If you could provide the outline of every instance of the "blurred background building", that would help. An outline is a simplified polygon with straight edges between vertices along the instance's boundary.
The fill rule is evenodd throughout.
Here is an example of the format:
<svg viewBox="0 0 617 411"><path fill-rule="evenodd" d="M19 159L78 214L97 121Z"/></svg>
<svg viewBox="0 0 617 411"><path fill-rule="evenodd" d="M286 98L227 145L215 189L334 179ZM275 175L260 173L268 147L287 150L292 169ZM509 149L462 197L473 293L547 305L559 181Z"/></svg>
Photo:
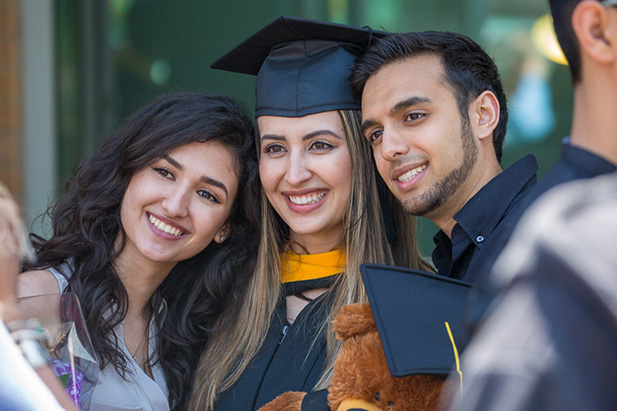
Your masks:
<svg viewBox="0 0 617 411"><path fill-rule="evenodd" d="M74 165L133 111L155 95L172 91L210 91L231 95L253 109L254 77L209 69L210 63L240 41L280 15L291 15L393 31L447 30L467 34L484 46L498 63L510 102L511 117L504 153L504 168L527 152L537 154L543 172L559 156L559 141L569 130L572 99L569 75L566 67L556 62L559 58L552 36L547 1L529 0L118 0L0 0L0 179L7 184L22 206L34 232L44 232L45 228L33 222L61 190ZM425 246L428 250L435 227L425 223L422 227Z"/></svg>

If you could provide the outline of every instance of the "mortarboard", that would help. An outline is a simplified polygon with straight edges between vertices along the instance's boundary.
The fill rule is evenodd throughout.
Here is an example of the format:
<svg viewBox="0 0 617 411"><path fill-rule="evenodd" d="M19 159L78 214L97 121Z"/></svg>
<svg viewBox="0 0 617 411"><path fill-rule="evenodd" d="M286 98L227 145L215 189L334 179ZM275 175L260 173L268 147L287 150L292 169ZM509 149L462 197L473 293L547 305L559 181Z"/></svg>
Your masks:
<svg viewBox="0 0 617 411"><path fill-rule="evenodd" d="M211 66L212 68L253 75L257 75L256 88L256 117L267 115L287 117L299 117L320 112L343 109L361 109L360 101L353 95L348 79L356 57L370 44L375 32L369 28L361 28L294 17L282 16L260 30L218 59Z"/></svg>
<svg viewBox="0 0 617 411"><path fill-rule="evenodd" d="M370 304L384 350L390 372L393 376L400 377L417 374L447 375L454 370L458 360L458 353L455 348L455 338L460 327L463 305L471 284L422 271L377 264L362 264L361 271Z"/></svg>

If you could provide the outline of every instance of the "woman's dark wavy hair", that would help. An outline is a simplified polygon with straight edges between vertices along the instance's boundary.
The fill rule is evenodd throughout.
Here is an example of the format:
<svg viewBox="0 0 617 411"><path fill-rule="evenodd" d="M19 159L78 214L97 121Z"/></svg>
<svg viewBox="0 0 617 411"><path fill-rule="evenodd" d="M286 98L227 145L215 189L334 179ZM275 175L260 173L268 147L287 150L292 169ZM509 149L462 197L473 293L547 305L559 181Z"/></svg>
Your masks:
<svg viewBox="0 0 617 411"><path fill-rule="evenodd" d="M229 218L230 236L222 245L213 242L199 254L176 265L152 297L150 308L159 332L157 357L166 375L170 406L174 409L185 409L199 355L220 313L228 306L235 303L253 270L257 250L259 222L259 189L256 155L253 145L254 127L244 109L228 97L199 93L183 93L162 96L138 111L104 142L91 158L78 165L67 185L66 192L46 213L53 225L53 236L46 240L38 236L32 235L38 258L36 265L24 267L28 269L60 268L63 263L72 261L74 268L66 290L75 294L81 302L91 338L102 368L111 365L122 375L126 373L128 359L118 347L118 337L113 331L125 318L128 302L126 290L111 263L124 246L125 237L120 218L121 202L132 176L178 147L195 142L215 141L227 147L235 156L235 167L239 182L238 193ZM119 235L121 246L115 249Z"/></svg>

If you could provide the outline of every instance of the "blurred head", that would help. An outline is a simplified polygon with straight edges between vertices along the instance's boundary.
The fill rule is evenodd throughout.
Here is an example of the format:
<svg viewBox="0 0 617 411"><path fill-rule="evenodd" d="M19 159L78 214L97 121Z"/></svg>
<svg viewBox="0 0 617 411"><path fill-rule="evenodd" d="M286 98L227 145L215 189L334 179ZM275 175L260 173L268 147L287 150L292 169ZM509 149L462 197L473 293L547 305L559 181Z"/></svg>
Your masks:
<svg viewBox="0 0 617 411"><path fill-rule="evenodd" d="M28 238L26 229L20 215L19 208L4 183L0 182L0 309L3 303L7 303L12 304L16 302L16 282L17 276L20 271L20 265L22 260L34 260L34 254ZM0 310L0 316L3 314Z"/></svg>
<svg viewBox="0 0 617 411"><path fill-rule="evenodd" d="M573 83L579 83L581 75L581 66L578 41L572 25L572 16L575 8L582 0L549 0L549 3L553 20L554 29L562 50L568 62L572 77Z"/></svg>
<svg viewBox="0 0 617 411"><path fill-rule="evenodd" d="M613 24L615 20L609 18L608 12L611 8L615 10L615 4L609 0L549 0L550 8L556 35L562 50L568 62L573 82L576 86L582 80L583 60L581 45L585 44L586 53L594 54L600 53L593 57L602 59L601 53L597 48L594 52L592 44L597 40L605 41L607 47L613 42L604 40L604 36L612 36L612 33L606 33L605 28Z"/></svg>
<svg viewBox="0 0 617 411"><path fill-rule="evenodd" d="M18 205L14 200L10 192L4 183L0 181L0 253L9 256L13 256L21 260L34 260L34 252L27 236L27 231L20 214Z"/></svg>

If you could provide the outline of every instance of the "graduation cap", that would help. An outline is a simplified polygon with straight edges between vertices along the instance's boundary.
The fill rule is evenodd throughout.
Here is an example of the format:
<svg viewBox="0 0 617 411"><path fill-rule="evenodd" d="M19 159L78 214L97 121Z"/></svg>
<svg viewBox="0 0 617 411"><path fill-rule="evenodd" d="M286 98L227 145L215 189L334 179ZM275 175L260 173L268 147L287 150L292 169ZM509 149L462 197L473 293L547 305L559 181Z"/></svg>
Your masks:
<svg viewBox="0 0 617 411"><path fill-rule="evenodd" d="M454 340L460 327L464 302L471 285L468 283L421 271L391 266L374 264L362 264L361 271L370 304L384 350L390 372L393 376L400 377L417 374L448 375L455 369L458 358Z"/></svg>
<svg viewBox="0 0 617 411"><path fill-rule="evenodd" d="M321 112L343 109L361 109L360 101L353 95L348 79L356 57L370 44L376 32L369 28L361 28L294 17L282 16L260 30L221 57L212 64L212 68L253 75L257 75L256 88L256 116L270 115L288 117L298 117Z"/></svg>

